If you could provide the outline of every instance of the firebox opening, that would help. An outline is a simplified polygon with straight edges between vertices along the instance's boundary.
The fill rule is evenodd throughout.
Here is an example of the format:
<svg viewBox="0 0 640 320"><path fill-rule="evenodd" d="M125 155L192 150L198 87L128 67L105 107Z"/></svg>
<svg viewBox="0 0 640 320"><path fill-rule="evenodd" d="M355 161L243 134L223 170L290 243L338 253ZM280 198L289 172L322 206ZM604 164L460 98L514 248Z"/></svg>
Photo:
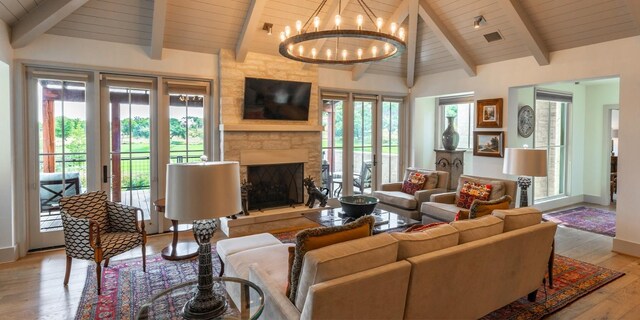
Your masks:
<svg viewBox="0 0 640 320"><path fill-rule="evenodd" d="M252 188L248 195L248 206L249 210L260 210L274 207L289 206L304 203L304 188L303 184L304 172L304 163L293 163L291 164L264 165L248 166L247 179L252 185Z"/></svg>

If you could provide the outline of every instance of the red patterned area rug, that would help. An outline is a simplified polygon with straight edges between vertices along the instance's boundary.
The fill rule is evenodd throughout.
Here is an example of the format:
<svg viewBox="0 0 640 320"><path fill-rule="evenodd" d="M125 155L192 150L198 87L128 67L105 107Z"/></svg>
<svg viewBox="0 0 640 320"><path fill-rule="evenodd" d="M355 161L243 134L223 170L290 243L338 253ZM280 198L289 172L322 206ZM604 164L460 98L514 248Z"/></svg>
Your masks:
<svg viewBox="0 0 640 320"><path fill-rule="evenodd" d="M82 297L76 315L76 319L134 319L140 306L152 296L177 284L197 279L197 263L196 259L183 261L168 261L155 254L147 258L147 273L142 272L142 263L140 259L113 261L110 266L104 269L102 296L97 296L95 270L91 265L87 271L87 279ZM536 302L528 302L525 297L487 315L482 319L539 319L560 309L583 296L620 277L625 274L562 256L556 254L554 268L554 289L547 288L547 295L541 285ZM213 258L214 274L218 272L220 266L218 259ZM166 319L174 319L173 315L167 314ZM215 258L215 247L213 253Z"/></svg>
<svg viewBox="0 0 640 320"><path fill-rule="evenodd" d="M543 214L543 219L550 221L569 227L613 237L615 236L616 228L615 222L616 218L616 214L615 212L594 208L584 207L580 207L564 210Z"/></svg>

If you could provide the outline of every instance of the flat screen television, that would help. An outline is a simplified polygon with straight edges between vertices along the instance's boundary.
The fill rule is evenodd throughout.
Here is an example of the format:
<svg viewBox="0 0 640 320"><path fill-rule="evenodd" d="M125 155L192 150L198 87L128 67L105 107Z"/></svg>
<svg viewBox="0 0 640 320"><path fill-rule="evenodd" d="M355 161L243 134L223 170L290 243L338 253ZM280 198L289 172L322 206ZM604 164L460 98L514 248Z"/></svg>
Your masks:
<svg viewBox="0 0 640 320"><path fill-rule="evenodd" d="M312 83L264 79L254 78L245 78L244 106L243 115L243 119L291 120L299 120L304 121L308 120L310 96Z"/></svg>

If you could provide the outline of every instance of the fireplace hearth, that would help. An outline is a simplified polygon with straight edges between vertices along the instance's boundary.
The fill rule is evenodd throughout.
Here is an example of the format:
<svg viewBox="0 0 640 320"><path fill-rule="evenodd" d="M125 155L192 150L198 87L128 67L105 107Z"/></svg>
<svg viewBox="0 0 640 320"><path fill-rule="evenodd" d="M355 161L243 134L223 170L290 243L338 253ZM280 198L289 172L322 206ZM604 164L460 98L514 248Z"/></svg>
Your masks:
<svg viewBox="0 0 640 320"><path fill-rule="evenodd" d="M293 206L304 203L304 188L303 184L304 170L304 163L291 163L289 164L263 165L252 165L247 167L247 179L252 185L252 190L248 193L249 210L261 210L269 208L287 206Z"/></svg>

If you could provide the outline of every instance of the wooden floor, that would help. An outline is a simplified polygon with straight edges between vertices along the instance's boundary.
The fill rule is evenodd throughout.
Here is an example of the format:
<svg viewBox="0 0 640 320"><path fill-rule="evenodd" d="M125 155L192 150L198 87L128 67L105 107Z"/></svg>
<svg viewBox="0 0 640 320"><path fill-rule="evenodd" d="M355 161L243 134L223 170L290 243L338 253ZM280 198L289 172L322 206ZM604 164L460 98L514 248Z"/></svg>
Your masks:
<svg viewBox="0 0 640 320"><path fill-rule="evenodd" d="M63 250L53 250L46 252L32 253L16 262L4 264L0 264L0 319L72 319L75 314L85 281L88 261L74 260L70 282L67 288L62 285L65 267L65 256ZM626 275L579 300L550 317L550 319L640 319L640 259L611 252L612 238L605 236L569 228L560 227L556 235L556 253L626 273ZM148 238L147 253L151 255L159 252L171 239L170 234L152 236ZM141 256L140 250L133 250L112 260L126 259ZM216 232L214 242L224 237L223 232ZM184 233L180 237L191 238L190 233Z"/></svg>

